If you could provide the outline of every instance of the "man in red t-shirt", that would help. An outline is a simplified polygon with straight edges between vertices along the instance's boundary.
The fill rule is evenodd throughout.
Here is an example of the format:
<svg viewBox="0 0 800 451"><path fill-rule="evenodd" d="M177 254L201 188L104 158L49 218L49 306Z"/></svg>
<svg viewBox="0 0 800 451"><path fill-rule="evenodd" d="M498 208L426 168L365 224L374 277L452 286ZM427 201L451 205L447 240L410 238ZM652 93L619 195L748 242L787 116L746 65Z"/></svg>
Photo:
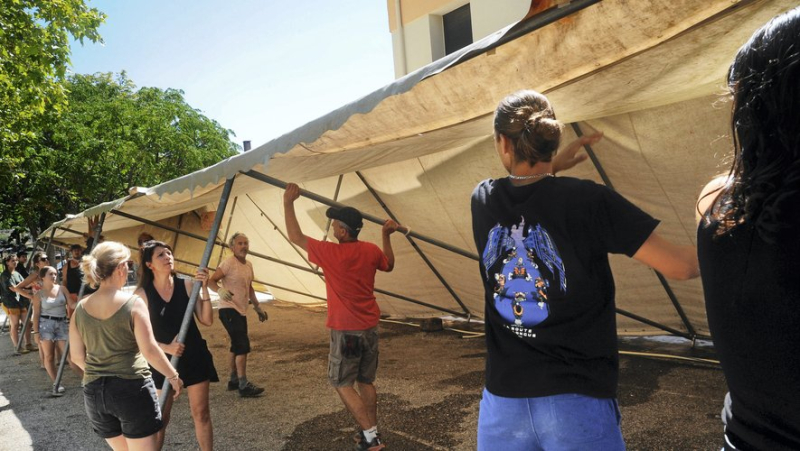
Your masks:
<svg viewBox="0 0 800 451"><path fill-rule="evenodd" d="M377 434L377 397L374 385L378 356L378 342L377 327L380 317L380 311L373 292L376 270L391 272L394 266L394 257L389 236L397 230L398 224L390 219L386 221L382 230L383 251L373 243L359 241L357 237L363 225L362 214L352 207L330 208L325 213L332 221L334 236L339 243L319 241L304 235L297 220L293 203L299 196L299 187L295 184L288 184L284 196L284 203L287 231L290 240L308 252L309 260L323 269L325 277L328 306L327 325L331 333L328 377L347 408L363 430L359 438L358 449L374 451L385 448Z"/></svg>

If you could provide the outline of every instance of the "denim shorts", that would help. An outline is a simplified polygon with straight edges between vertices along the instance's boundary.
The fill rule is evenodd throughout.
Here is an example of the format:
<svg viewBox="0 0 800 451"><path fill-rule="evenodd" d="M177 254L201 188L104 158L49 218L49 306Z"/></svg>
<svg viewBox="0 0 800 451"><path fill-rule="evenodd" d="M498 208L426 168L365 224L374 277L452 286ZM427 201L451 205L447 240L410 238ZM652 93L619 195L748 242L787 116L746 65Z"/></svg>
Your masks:
<svg viewBox="0 0 800 451"><path fill-rule="evenodd" d="M507 451L521 450L529 451L546 450L550 451L589 450L617 451L626 449L621 432L621 417L616 398L603 399L577 394L563 394L533 398L507 398L494 395L484 389L480 407L478 426L478 451L486 451L500 449Z"/></svg>
<svg viewBox="0 0 800 451"><path fill-rule="evenodd" d="M116 437L120 435L132 439L148 437L158 432L163 426L161 413L153 380L149 377L142 379L124 379L117 377L102 377L85 385L84 392L85 408L94 430L99 436L105 439Z"/></svg>
<svg viewBox="0 0 800 451"><path fill-rule="evenodd" d="M219 317L221 322L228 333L231 341L230 352L236 355L245 355L251 352L251 348L248 333L247 317L242 315L238 311L232 308L219 309Z"/></svg>
<svg viewBox="0 0 800 451"><path fill-rule="evenodd" d="M50 341L64 341L68 340L69 332L68 324L66 319L57 320L46 318L39 318L39 332L41 340Z"/></svg>
<svg viewBox="0 0 800 451"><path fill-rule="evenodd" d="M378 336L377 327L362 331L345 331L331 330L328 376L329 382L335 387L341 387L352 386L355 381L366 384L371 384L375 381L378 362Z"/></svg>

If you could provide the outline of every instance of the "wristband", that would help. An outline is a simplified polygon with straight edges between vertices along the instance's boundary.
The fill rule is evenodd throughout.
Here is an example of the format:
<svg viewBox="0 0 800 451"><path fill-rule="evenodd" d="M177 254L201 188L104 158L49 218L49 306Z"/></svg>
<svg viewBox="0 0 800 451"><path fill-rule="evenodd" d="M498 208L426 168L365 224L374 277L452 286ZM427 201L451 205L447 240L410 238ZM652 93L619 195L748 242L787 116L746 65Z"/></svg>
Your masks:
<svg viewBox="0 0 800 451"><path fill-rule="evenodd" d="M168 380L173 381L179 379L179 373L177 372L176 371L175 375L169 378L168 379Z"/></svg>
<svg viewBox="0 0 800 451"><path fill-rule="evenodd" d="M31 334L39 334L39 332L37 331L32 331Z"/></svg>

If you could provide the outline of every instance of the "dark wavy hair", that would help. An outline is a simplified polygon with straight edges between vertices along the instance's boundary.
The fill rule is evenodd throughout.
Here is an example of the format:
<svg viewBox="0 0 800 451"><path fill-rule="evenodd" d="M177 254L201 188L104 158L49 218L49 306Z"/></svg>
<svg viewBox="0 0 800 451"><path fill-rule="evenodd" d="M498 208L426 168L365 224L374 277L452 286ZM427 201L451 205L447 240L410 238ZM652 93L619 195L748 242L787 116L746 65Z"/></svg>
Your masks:
<svg viewBox="0 0 800 451"><path fill-rule="evenodd" d="M172 252L172 248L167 244L163 242L154 240L144 242L141 249L141 255L138 278L139 280L137 288L147 287L153 283L154 277L153 271L145 264L151 262L152 262L153 256L157 248L164 248ZM173 270L173 275L175 274Z"/></svg>
<svg viewBox="0 0 800 451"><path fill-rule="evenodd" d="M795 215L800 195L800 8L796 8L774 18L756 32L739 50L728 73L728 85L733 97L732 128L734 143L734 157L728 180L706 218L719 222L716 231L717 236L725 235L741 224L752 225L763 240L773 243L777 233L787 227L789 215Z"/></svg>
<svg viewBox="0 0 800 451"><path fill-rule="evenodd" d="M499 135L505 135L513 144L516 161L527 161L531 166L540 161L549 162L559 147L562 129L561 125L556 119L553 108L545 96L533 90L522 90L506 96L500 103L495 111L494 120L495 139L499 140Z"/></svg>

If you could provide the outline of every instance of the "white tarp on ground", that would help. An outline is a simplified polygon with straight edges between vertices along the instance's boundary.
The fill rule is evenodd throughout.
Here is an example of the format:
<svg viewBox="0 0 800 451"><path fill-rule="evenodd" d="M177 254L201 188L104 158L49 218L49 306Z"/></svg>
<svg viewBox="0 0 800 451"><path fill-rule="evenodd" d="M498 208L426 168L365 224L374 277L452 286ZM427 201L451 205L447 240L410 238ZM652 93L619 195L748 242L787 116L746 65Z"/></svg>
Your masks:
<svg viewBox="0 0 800 451"><path fill-rule="evenodd" d="M351 206L380 218L388 215L367 186L372 187L389 210L414 231L474 253L468 197L479 180L505 175L493 150L491 115L500 98L520 88L534 89L547 93L561 121L578 124L584 133L602 129L607 137L593 148L615 188L638 205L663 221L658 232L678 243L689 244L695 242L694 203L703 183L724 169L723 158L730 151L729 105L716 95L723 92L726 70L739 46L760 26L772 17L795 6L795 1L604 0L498 47L487 48L523 24L502 31L260 147L200 171L89 210L55 224L55 240L64 243L80 242L89 216L114 210L206 237L200 224L202 213L215 210L225 179L236 177L219 238L240 230L249 236L252 250L269 258L253 257L256 275L278 299L314 304L324 301L324 284L319 276L267 258L310 268L307 260L283 236L282 190L242 174L251 170L283 181L299 183L303 189ZM456 298L473 314L482 317L483 293L475 261L421 241L415 242L452 290L452 294L402 235L394 235L397 266L392 274L379 274L376 285L384 290L459 313L463 311ZM653 272L624 258L614 258L618 307L677 330L688 330ZM201 258L204 242L110 212L104 224L103 236L134 246L137 234L144 230L174 245L182 270L189 271ZM708 334L700 282L669 283L693 328L700 334ZM319 239L326 233L325 205L302 198L296 205L305 234ZM388 295L378 295L383 312L401 316L432 314L435 310ZM657 329L621 316L617 318L620 332L643 333ZM597 168L588 162L566 174L601 181ZM379 226L366 225L361 238L379 243ZM218 245L209 265L213 268L219 262L221 249ZM564 142L576 136L568 125Z"/></svg>

